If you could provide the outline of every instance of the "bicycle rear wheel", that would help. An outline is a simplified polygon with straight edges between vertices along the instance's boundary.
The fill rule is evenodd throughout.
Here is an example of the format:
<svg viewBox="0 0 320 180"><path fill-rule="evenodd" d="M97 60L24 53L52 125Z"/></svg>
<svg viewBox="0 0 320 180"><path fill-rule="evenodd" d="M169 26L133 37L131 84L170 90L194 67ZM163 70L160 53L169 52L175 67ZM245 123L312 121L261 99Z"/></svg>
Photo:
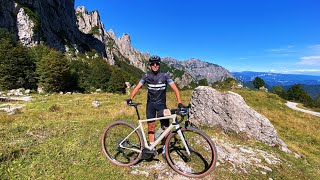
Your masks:
<svg viewBox="0 0 320 180"><path fill-rule="evenodd" d="M136 127L132 124L124 121L119 120L112 123L104 129L101 140L102 145L102 149L104 153L111 162L117 165L122 166L130 166L136 163L140 160L142 149L142 143L143 143L140 132L138 130L134 131ZM130 132L132 134L129 136ZM122 146L121 148L120 143Z"/></svg>
<svg viewBox="0 0 320 180"><path fill-rule="evenodd" d="M216 163L217 157L216 147L210 138L203 132L198 129L190 127L182 128L181 131L188 146L189 150L191 154L189 156L178 133L174 132L169 135L165 143L166 148L165 150L165 154L167 161L171 168L180 174L189 177L194 178L198 178L203 177L209 174L214 168Z"/></svg>

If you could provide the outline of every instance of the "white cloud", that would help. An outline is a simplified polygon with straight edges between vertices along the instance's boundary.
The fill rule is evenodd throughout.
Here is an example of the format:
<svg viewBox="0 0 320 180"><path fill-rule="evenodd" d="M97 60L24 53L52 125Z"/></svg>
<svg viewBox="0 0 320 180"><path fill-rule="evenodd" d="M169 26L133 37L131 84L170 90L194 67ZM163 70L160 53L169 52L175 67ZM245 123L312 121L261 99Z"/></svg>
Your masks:
<svg viewBox="0 0 320 180"><path fill-rule="evenodd" d="M292 47L293 48L295 47L292 45L288 45L288 46L284 48L279 48L267 49L264 51L271 52L283 52L292 51Z"/></svg>
<svg viewBox="0 0 320 180"><path fill-rule="evenodd" d="M268 49L265 51L276 52L281 52L286 50L288 50L283 48L280 48L276 49Z"/></svg>
<svg viewBox="0 0 320 180"><path fill-rule="evenodd" d="M318 55L320 55L320 44L316 44L308 47L310 51L310 53Z"/></svg>
<svg viewBox="0 0 320 180"><path fill-rule="evenodd" d="M315 65L319 66L318 65L320 66L320 56L303 56L305 57L301 57L299 62L298 63L298 64L303 65Z"/></svg>

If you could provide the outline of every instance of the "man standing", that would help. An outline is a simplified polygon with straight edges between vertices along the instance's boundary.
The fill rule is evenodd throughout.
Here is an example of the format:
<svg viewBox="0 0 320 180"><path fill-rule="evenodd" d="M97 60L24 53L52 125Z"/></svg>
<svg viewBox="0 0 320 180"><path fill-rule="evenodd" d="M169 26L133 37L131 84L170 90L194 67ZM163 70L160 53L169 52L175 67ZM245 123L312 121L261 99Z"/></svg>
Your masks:
<svg viewBox="0 0 320 180"><path fill-rule="evenodd" d="M136 94L141 87L147 82L148 88L148 93L147 106L146 111L147 119L155 118L157 113L157 117L163 117L163 110L167 108L166 105L166 87L168 83L173 90L177 98L178 103L178 107L180 110L183 106L181 102L181 99L179 91L173 80L171 78L167 73L160 72L160 68L161 60L159 56L151 56L149 60L149 64L150 66L151 72L144 75L134 89L131 94L128 103L131 103ZM148 123L148 137L151 145L155 140L154 136L155 130L155 123L156 122L152 121ZM169 126L169 119L160 120L162 129Z"/></svg>

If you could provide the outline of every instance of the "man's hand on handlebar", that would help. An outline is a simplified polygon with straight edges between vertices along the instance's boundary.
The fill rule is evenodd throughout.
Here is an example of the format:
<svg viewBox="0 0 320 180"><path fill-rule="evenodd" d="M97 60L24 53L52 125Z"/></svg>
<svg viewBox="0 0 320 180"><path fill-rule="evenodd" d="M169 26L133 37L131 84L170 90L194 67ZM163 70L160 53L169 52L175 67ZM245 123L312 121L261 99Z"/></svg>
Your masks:
<svg viewBox="0 0 320 180"><path fill-rule="evenodd" d="M184 106L182 105L184 104L180 103L178 105L178 109L181 110L182 110Z"/></svg>
<svg viewBox="0 0 320 180"><path fill-rule="evenodd" d="M132 103L132 99L131 98L126 100L127 104L127 105L131 105Z"/></svg>

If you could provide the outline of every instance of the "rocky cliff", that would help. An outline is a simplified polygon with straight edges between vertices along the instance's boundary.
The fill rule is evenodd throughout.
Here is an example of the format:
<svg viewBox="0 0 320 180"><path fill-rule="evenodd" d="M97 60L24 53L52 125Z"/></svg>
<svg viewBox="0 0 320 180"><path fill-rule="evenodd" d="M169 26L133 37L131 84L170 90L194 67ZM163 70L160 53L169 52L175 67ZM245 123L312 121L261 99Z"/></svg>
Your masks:
<svg viewBox="0 0 320 180"><path fill-rule="evenodd" d="M1 0L0 9L0 27L8 29L11 32L16 35L16 38L26 46L33 46L40 43L44 43L53 48L65 52L75 51L75 53L82 52L84 53L93 49L103 56L111 65L115 64L115 55L120 60L125 61L145 72L147 70L146 65L146 60L150 56L148 53L144 54L141 53L132 47L129 35L126 34L119 38L116 37L112 30L106 32L103 24L100 19L99 13L95 11L88 13L84 7L78 7L75 11L74 6L74 0L70 0L66 1L62 0Z"/></svg>
<svg viewBox="0 0 320 180"><path fill-rule="evenodd" d="M34 46L38 44L43 43L53 48L64 52L85 53L93 49L105 58L110 65L120 65L119 61L125 62L145 72L148 70L147 61L151 54L147 53L142 53L132 47L130 36L125 34L118 38L112 30L106 31L103 24L100 19L98 11L88 12L83 5L74 9L74 0L0 0L0 26L5 28L16 35L16 39L26 46ZM207 78L210 83L214 82L218 80L222 80L229 76L228 72L219 66L192 59L184 62L174 61L170 61L168 57L165 62L172 66L171 68L177 68L181 70L177 73L174 69L169 71L180 88L186 87L190 87L190 83L200 79Z"/></svg>
<svg viewBox="0 0 320 180"><path fill-rule="evenodd" d="M112 59L114 63L115 55L122 60L126 59L128 63L140 69L145 72L147 71L146 62L150 55L147 53L144 54L133 48L131 44L131 40L129 35L125 34L121 37L117 38L113 30L106 31L103 24L100 19L99 12L95 11L88 13L84 6L76 7L77 24L80 31L86 34L90 34L105 44L106 48L106 52L108 59Z"/></svg>
<svg viewBox="0 0 320 180"><path fill-rule="evenodd" d="M0 26L6 28L10 31L15 34L17 39L27 46L32 46L42 42L55 49L62 51L73 49L76 52L84 52L94 48L99 53L105 56L105 45L100 41L92 36L79 31L76 22L76 17L74 7L74 0L70 0L66 1L62 0L2 0L0 6L1 11L0 16Z"/></svg>
<svg viewBox="0 0 320 180"><path fill-rule="evenodd" d="M165 57L167 58L164 58L164 62L173 67L184 71L190 74L192 77L198 81L202 79L206 78L210 84L211 84L217 81L222 81L229 77L231 78L233 77L231 73L226 69L218 65L202 61L198 59L194 59L194 58L184 61L179 61L175 59L169 57Z"/></svg>

